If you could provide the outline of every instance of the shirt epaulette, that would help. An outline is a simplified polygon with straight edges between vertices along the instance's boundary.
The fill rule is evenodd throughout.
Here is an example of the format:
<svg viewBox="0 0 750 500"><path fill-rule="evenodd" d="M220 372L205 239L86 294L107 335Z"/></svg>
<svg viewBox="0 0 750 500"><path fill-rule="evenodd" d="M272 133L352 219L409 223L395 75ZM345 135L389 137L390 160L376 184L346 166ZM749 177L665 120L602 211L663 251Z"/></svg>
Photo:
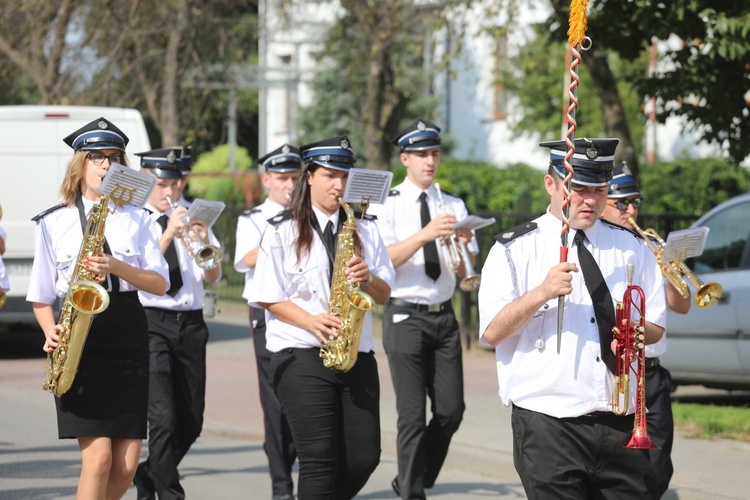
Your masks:
<svg viewBox="0 0 750 500"><path fill-rule="evenodd" d="M292 210L286 210L279 213L273 217L267 220L268 223L272 225L276 225L282 222L291 218L292 216Z"/></svg>
<svg viewBox="0 0 750 500"><path fill-rule="evenodd" d="M495 235L494 239L503 244L507 243L518 237L523 235L537 228L537 224L534 222L527 222L511 229Z"/></svg>
<svg viewBox="0 0 750 500"><path fill-rule="evenodd" d="M242 214L243 216L247 216L252 214L261 212L262 211L258 208L251 208L243 211Z"/></svg>
<svg viewBox="0 0 750 500"><path fill-rule="evenodd" d="M60 204L52 207L46 210L35 216L31 219L34 222L38 222L39 220L56 211L67 206L64 202Z"/></svg>
<svg viewBox="0 0 750 500"><path fill-rule="evenodd" d="M388 194L389 198L391 196L396 196L400 195L400 191L399 191L396 189L391 189Z"/></svg>
<svg viewBox="0 0 750 500"><path fill-rule="evenodd" d="M632 234L637 238L640 240L643 240L643 238L640 234L633 230L615 223L609 221L604 219L599 219L603 222L614 228L626 231Z"/></svg>

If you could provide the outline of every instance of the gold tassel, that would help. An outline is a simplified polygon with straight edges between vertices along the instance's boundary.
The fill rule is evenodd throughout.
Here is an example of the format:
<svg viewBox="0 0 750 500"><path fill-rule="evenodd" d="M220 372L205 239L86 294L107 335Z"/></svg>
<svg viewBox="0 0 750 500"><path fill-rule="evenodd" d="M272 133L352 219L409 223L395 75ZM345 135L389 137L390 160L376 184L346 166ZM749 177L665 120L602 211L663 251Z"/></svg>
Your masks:
<svg viewBox="0 0 750 500"><path fill-rule="evenodd" d="M572 0L570 7L568 38L571 47L577 47L583 41L587 27L587 10L588 0Z"/></svg>

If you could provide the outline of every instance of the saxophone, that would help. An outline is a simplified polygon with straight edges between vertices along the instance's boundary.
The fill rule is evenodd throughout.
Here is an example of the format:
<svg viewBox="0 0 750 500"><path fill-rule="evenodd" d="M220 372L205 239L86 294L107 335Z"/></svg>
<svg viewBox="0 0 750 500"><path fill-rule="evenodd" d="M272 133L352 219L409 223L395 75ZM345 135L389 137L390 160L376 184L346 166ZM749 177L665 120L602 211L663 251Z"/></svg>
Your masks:
<svg viewBox="0 0 750 500"><path fill-rule="evenodd" d="M346 221L339 232L332 277L330 297L328 307L328 313L341 321L341 327L338 337L331 339L328 343L321 346L320 355L323 360L325 367L338 371L347 372L353 367L357 360L358 350L365 313L373 307L374 301L369 295L359 290L359 283L350 283L346 276L346 264L354 255L354 244L353 235L356 230L354 212L340 195L337 202L345 211L347 216Z"/></svg>
<svg viewBox="0 0 750 500"><path fill-rule="evenodd" d="M70 281L69 289L62 307L58 323L61 327L59 344L47 357L45 368L46 379L42 388L59 397L66 393L72 385L77 372L82 353L91 324L96 314L103 312L109 305L109 295L105 288L94 281L97 274L85 268L85 256L103 256L105 222L109 212L110 195L105 195L93 208L85 229L82 243ZM118 199L116 205L120 204Z"/></svg>

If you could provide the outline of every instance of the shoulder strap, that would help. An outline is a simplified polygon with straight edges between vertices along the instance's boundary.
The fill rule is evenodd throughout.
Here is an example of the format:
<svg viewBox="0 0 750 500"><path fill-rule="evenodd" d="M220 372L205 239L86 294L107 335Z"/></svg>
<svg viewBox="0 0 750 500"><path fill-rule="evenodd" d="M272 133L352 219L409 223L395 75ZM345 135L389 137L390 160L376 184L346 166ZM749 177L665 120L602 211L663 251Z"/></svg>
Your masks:
<svg viewBox="0 0 750 500"><path fill-rule="evenodd" d="M500 243L505 244L520 236L521 236L537 228L537 224L534 222L527 222L525 223L503 232L495 235L494 239Z"/></svg>

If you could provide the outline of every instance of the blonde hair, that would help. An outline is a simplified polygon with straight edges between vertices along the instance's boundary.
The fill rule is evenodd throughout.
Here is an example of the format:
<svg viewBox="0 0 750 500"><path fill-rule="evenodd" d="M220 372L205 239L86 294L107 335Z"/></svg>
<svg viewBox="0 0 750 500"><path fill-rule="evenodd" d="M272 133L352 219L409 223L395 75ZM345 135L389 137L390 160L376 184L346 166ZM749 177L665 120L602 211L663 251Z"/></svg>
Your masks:
<svg viewBox="0 0 750 500"><path fill-rule="evenodd" d="M78 150L68 163L66 168L66 172L60 189L60 193L63 199L63 203L69 206L74 205L77 197L82 191L82 185L84 181L87 158L90 151L84 150ZM123 152L121 152L125 166L128 166L127 158Z"/></svg>

